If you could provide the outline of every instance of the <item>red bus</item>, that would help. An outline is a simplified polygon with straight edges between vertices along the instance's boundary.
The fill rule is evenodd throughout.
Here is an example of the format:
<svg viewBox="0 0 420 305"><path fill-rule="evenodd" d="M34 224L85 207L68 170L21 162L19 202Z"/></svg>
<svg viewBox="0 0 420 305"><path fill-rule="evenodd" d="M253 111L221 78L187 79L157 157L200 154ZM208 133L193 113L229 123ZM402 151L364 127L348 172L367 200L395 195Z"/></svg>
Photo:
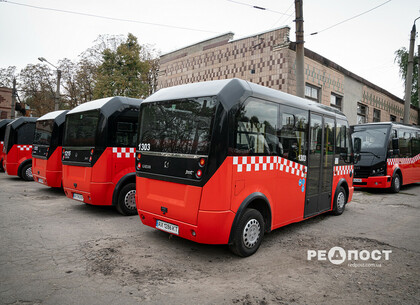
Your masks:
<svg viewBox="0 0 420 305"><path fill-rule="evenodd" d="M353 193L352 177L353 173L351 140L348 123L343 113L330 107L238 79L230 79L184 85L160 90L145 100L141 105L139 117L139 137L136 159L136 198L138 213L144 224L199 243L214 244L228 244L233 252L240 256L249 256L257 251L264 234L280 227L329 211L339 215L343 212Z"/></svg>
<svg viewBox="0 0 420 305"><path fill-rule="evenodd" d="M67 110L60 110L51 112L39 118L36 122L35 134L33 143L32 158L32 170L34 181L47 186L58 188L62 187L62 164L61 160L62 154L62 141L65 118Z"/></svg>
<svg viewBox="0 0 420 305"><path fill-rule="evenodd" d="M0 172L3 172L4 170L3 163L4 155L3 151L4 137L7 124L11 122L13 120L11 119L3 119L1 120L0 121Z"/></svg>
<svg viewBox="0 0 420 305"><path fill-rule="evenodd" d="M123 97L111 97L88 102L80 105L69 111L66 115L62 154L63 187L67 197L93 205L113 205L122 215L132 215L137 213L135 203L135 148L137 136L138 113L140 104L142 100Z"/></svg>
<svg viewBox="0 0 420 305"><path fill-rule="evenodd" d="M34 136L35 124L37 118L29 117L20 117L9 123L6 128L3 150L4 156L4 168L8 175L18 176L27 181L33 181L32 170L32 145Z"/></svg>
<svg viewBox="0 0 420 305"><path fill-rule="evenodd" d="M360 188L386 188L395 193L399 192L402 185L420 182L420 128L416 126L402 124L391 122L379 122L352 126L352 135L355 151L358 155L358 160L355 164L354 186Z"/></svg>

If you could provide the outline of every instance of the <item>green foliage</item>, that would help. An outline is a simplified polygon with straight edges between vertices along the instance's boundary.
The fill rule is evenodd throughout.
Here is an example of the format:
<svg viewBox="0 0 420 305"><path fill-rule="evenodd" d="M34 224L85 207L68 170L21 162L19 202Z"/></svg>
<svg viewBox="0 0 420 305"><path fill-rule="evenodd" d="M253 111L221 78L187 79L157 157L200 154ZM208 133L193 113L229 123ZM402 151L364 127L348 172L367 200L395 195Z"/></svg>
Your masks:
<svg viewBox="0 0 420 305"><path fill-rule="evenodd" d="M103 62L98 68L96 83L93 93L94 99L113 96L123 96L139 98L146 97L149 93L149 89L148 76L150 68L149 62L141 57L141 47L138 43L137 39L133 34L128 34L127 40L119 45L116 50L106 49L102 52L103 58Z"/></svg>
<svg viewBox="0 0 420 305"><path fill-rule="evenodd" d="M419 65L419 59L418 54L414 54L413 77L412 83L411 98L411 104L416 105L414 106L419 106L418 91L418 87ZM399 65L400 73L400 77L404 80L404 84L406 83L406 79L408 62L408 50L403 47L395 52L395 57L394 61Z"/></svg>

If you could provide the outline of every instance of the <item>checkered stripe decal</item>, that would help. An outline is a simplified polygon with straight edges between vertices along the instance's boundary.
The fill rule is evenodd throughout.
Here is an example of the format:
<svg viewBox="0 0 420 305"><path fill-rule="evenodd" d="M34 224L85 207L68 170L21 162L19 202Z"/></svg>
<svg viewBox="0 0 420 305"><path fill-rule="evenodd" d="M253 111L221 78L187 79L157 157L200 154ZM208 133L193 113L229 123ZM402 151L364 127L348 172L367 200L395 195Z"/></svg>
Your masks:
<svg viewBox="0 0 420 305"><path fill-rule="evenodd" d="M116 157L119 158L135 158L135 148L131 147L113 147L112 150L113 154L116 154Z"/></svg>
<svg viewBox="0 0 420 305"><path fill-rule="evenodd" d="M334 176L341 176L350 174L350 172L354 170L354 166L352 165L346 165L342 166L335 166L334 169Z"/></svg>
<svg viewBox="0 0 420 305"><path fill-rule="evenodd" d="M236 172L254 172L270 170L279 170L288 173L293 174L300 177L306 177L306 173L307 167L298 163L276 156L244 156L240 157L233 157L233 164L236 168Z"/></svg>
<svg viewBox="0 0 420 305"><path fill-rule="evenodd" d="M28 151L32 150L32 145L17 145L17 148L21 151Z"/></svg>
<svg viewBox="0 0 420 305"><path fill-rule="evenodd" d="M388 165L401 164L413 164L420 160L420 154L419 154L412 158L396 158L388 159L387 162Z"/></svg>

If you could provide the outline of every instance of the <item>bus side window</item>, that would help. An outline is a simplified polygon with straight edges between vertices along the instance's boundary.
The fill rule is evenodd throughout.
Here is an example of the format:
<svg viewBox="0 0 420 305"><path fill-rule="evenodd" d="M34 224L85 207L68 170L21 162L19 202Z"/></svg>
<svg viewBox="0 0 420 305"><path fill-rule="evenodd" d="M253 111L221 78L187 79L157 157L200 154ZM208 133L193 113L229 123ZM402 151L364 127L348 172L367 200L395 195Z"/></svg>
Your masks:
<svg viewBox="0 0 420 305"><path fill-rule="evenodd" d="M414 157L420 154L420 133L412 133L411 146L412 157Z"/></svg>
<svg viewBox="0 0 420 305"><path fill-rule="evenodd" d="M33 144L35 126L34 124L26 123L24 124L18 128L17 139L16 145L17 144Z"/></svg>
<svg viewBox="0 0 420 305"><path fill-rule="evenodd" d="M282 156L286 159L306 165L307 163L307 149L308 145L307 141L308 119L308 112L291 107L281 105L280 109L281 109L280 119L281 125L278 134L283 152Z"/></svg>
<svg viewBox="0 0 420 305"><path fill-rule="evenodd" d="M111 133L112 137L113 137L112 146L121 147L136 147L137 136L138 114L138 109L127 109L117 116L115 122L111 128L115 128L114 132Z"/></svg>
<svg viewBox="0 0 420 305"><path fill-rule="evenodd" d="M404 129L400 131L399 136L399 143L400 157L409 157L411 156L410 141L410 132Z"/></svg>
<svg viewBox="0 0 420 305"><path fill-rule="evenodd" d="M352 162L351 161L352 149L350 133L350 129L347 122L344 120L337 119L336 126L336 159L338 156L339 160L338 164L340 165L344 164Z"/></svg>
<svg viewBox="0 0 420 305"><path fill-rule="evenodd" d="M276 134L278 123L278 105L274 103L260 101L252 99L245 104L245 106L241 107L237 114L235 153L243 155L281 155L281 146Z"/></svg>

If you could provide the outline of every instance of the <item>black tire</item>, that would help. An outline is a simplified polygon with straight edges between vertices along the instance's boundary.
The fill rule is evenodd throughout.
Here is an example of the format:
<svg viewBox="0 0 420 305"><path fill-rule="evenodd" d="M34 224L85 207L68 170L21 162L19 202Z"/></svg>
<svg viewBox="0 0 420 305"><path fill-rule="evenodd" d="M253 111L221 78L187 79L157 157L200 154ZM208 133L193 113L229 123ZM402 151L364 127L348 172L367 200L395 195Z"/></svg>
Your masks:
<svg viewBox="0 0 420 305"><path fill-rule="evenodd" d="M233 230L233 242L230 246L230 250L235 254L242 257L247 257L253 255L259 248L263 238L265 229L265 225L264 220L260 212L254 209L246 209L236 226Z"/></svg>
<svg viewBox="0 0 420 305"><path fill-rule="evenodd" d="M117 203L116 208L119 213L126 216L136 215L137 211L135 199L136 185L135 183L129 183L122 188L119 194Z"/></svg>
<svg viewBox="0 0 420 305"><path fill-rule="evenodd" d="M347 194L345 190L342 186L340 186L335 195L332 213L334 215L340 215L344 212L347 201Z"/></svg>
<svg viewBox="0 0 420 305"><path fill-rule="evenodd" d="M1 159L0 162L0 172L4 172L3 159Z"/></svg>
<svg viewBox="0 0 420 305"><path fill-rule="evenodd" d="M400 191L401 185L401 177L399 173L395 173L392 179L391 184L390 191L393 193L398 193Z"/></svg>
<svg viewBox="0 0 420 305"><path fill-rule="evenodd" d="M22 167L21 171L21 175L20 176L23 180L28 181L33 181L32 168L32 164L26 164L26 165Z"/></svg>

